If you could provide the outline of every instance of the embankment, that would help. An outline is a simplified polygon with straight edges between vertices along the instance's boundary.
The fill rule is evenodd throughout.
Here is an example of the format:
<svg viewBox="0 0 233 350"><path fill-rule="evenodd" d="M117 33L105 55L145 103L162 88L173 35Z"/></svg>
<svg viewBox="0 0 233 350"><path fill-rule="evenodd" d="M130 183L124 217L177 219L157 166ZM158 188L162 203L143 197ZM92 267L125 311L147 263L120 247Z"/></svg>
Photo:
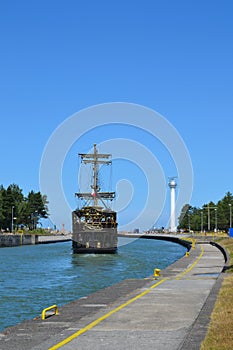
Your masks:
<svg viewBox="0 0 233 350"><path fill-rule="evenodd" d="M14 247L23 245L27 245L44 244L61 242L70 241L71 239L71 235L69 234L64 235L60 234L52 235L44 235L24 234L1 234L0 237L0 248L3 247Z"/></svg>
<svg viewBox="0 0 233 350"><path fill-rule="evenodd" d="M179 235L165 234L160 235L158 234L138 234L118 233L118 237L134 238L153 239L169 241L175 243L179 244L187 248L187 250L190 250L191 248L192 243L189 241L184 239L190 236Z"/></svg>

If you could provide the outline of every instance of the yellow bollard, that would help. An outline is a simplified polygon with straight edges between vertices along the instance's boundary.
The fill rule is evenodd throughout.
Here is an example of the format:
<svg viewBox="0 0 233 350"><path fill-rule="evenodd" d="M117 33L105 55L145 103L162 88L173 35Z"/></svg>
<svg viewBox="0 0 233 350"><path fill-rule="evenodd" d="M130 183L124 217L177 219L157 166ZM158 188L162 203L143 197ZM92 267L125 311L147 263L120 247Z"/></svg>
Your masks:
<svg viewBox="0 0 233 350"><path fill-rule="evenodd" d="M154 276L155 278L160 277L160 269L156 268L154 270Z"/></svg>
<svg viewBox="0 0 233 350"><path fill-rule="evenodd" d="M185 256L188 257L189 257L189 252L186 252Z"/></svg>
<svg viewBox="0 0 233 350"><path fill-rule="evenodd" d="M46 312L54 309L54 314L57 315L59 314L57 305L53 305L47 308L43 309L41 316L42 320L45 320L46 318Z"/></svg>

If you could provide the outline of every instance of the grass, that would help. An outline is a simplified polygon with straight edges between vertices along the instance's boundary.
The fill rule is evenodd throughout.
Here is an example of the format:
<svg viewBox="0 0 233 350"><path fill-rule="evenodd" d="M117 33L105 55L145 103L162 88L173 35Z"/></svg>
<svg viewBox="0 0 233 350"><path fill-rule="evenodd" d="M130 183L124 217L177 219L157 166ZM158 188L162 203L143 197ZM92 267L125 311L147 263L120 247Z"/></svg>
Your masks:
<svg viewBox="0 0 233 350"><path fill-rule="evenodd" d="M201 350L228 350L233 349L233 238L224 238L217 240L221 245L225 247L228 252L230 257L230 261L229 266L226 271L226 274L215 304L214 309L211 315L211 320L207 334L201 346Z"/></svg>

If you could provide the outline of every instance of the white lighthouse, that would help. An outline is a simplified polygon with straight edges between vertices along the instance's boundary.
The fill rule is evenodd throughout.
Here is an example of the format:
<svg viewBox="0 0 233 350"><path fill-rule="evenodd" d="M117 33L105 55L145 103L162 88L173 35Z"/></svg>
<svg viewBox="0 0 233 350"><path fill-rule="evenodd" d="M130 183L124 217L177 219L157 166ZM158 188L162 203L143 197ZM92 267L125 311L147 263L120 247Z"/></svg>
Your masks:
<svg viewBox="0 0 233 350"><path fill-rule="evenodd" d="M175 181L174 177L173 177L169 179L169 184L168 184L170 188L170 231L172 232L176 232L176 220L175 203L175 189L177 185L176 181Z"/></svg>

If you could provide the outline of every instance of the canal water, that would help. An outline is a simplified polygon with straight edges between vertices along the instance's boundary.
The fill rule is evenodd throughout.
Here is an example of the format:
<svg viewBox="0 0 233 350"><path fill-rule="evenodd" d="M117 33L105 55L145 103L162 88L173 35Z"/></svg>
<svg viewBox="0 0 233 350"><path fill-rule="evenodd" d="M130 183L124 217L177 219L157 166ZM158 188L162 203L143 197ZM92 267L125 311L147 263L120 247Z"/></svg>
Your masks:
<svg viewBox="0 0 233 350"><path fill-rule="evenodd" d="M53 244L24 246L0 249L0 331L9 326L14 325L26 319L31 319L40 315L43 309L54 304L60 306L118 282L124 279L133 278L143 278L153 275L154 268L158 268L163 269L184 255L186 250L183 246L173 243L165 241L140 239L134 240L130 240L126 238L120 238L120 242L118 253L114 255L72 255L72 243L68 242Z"/></svg>

